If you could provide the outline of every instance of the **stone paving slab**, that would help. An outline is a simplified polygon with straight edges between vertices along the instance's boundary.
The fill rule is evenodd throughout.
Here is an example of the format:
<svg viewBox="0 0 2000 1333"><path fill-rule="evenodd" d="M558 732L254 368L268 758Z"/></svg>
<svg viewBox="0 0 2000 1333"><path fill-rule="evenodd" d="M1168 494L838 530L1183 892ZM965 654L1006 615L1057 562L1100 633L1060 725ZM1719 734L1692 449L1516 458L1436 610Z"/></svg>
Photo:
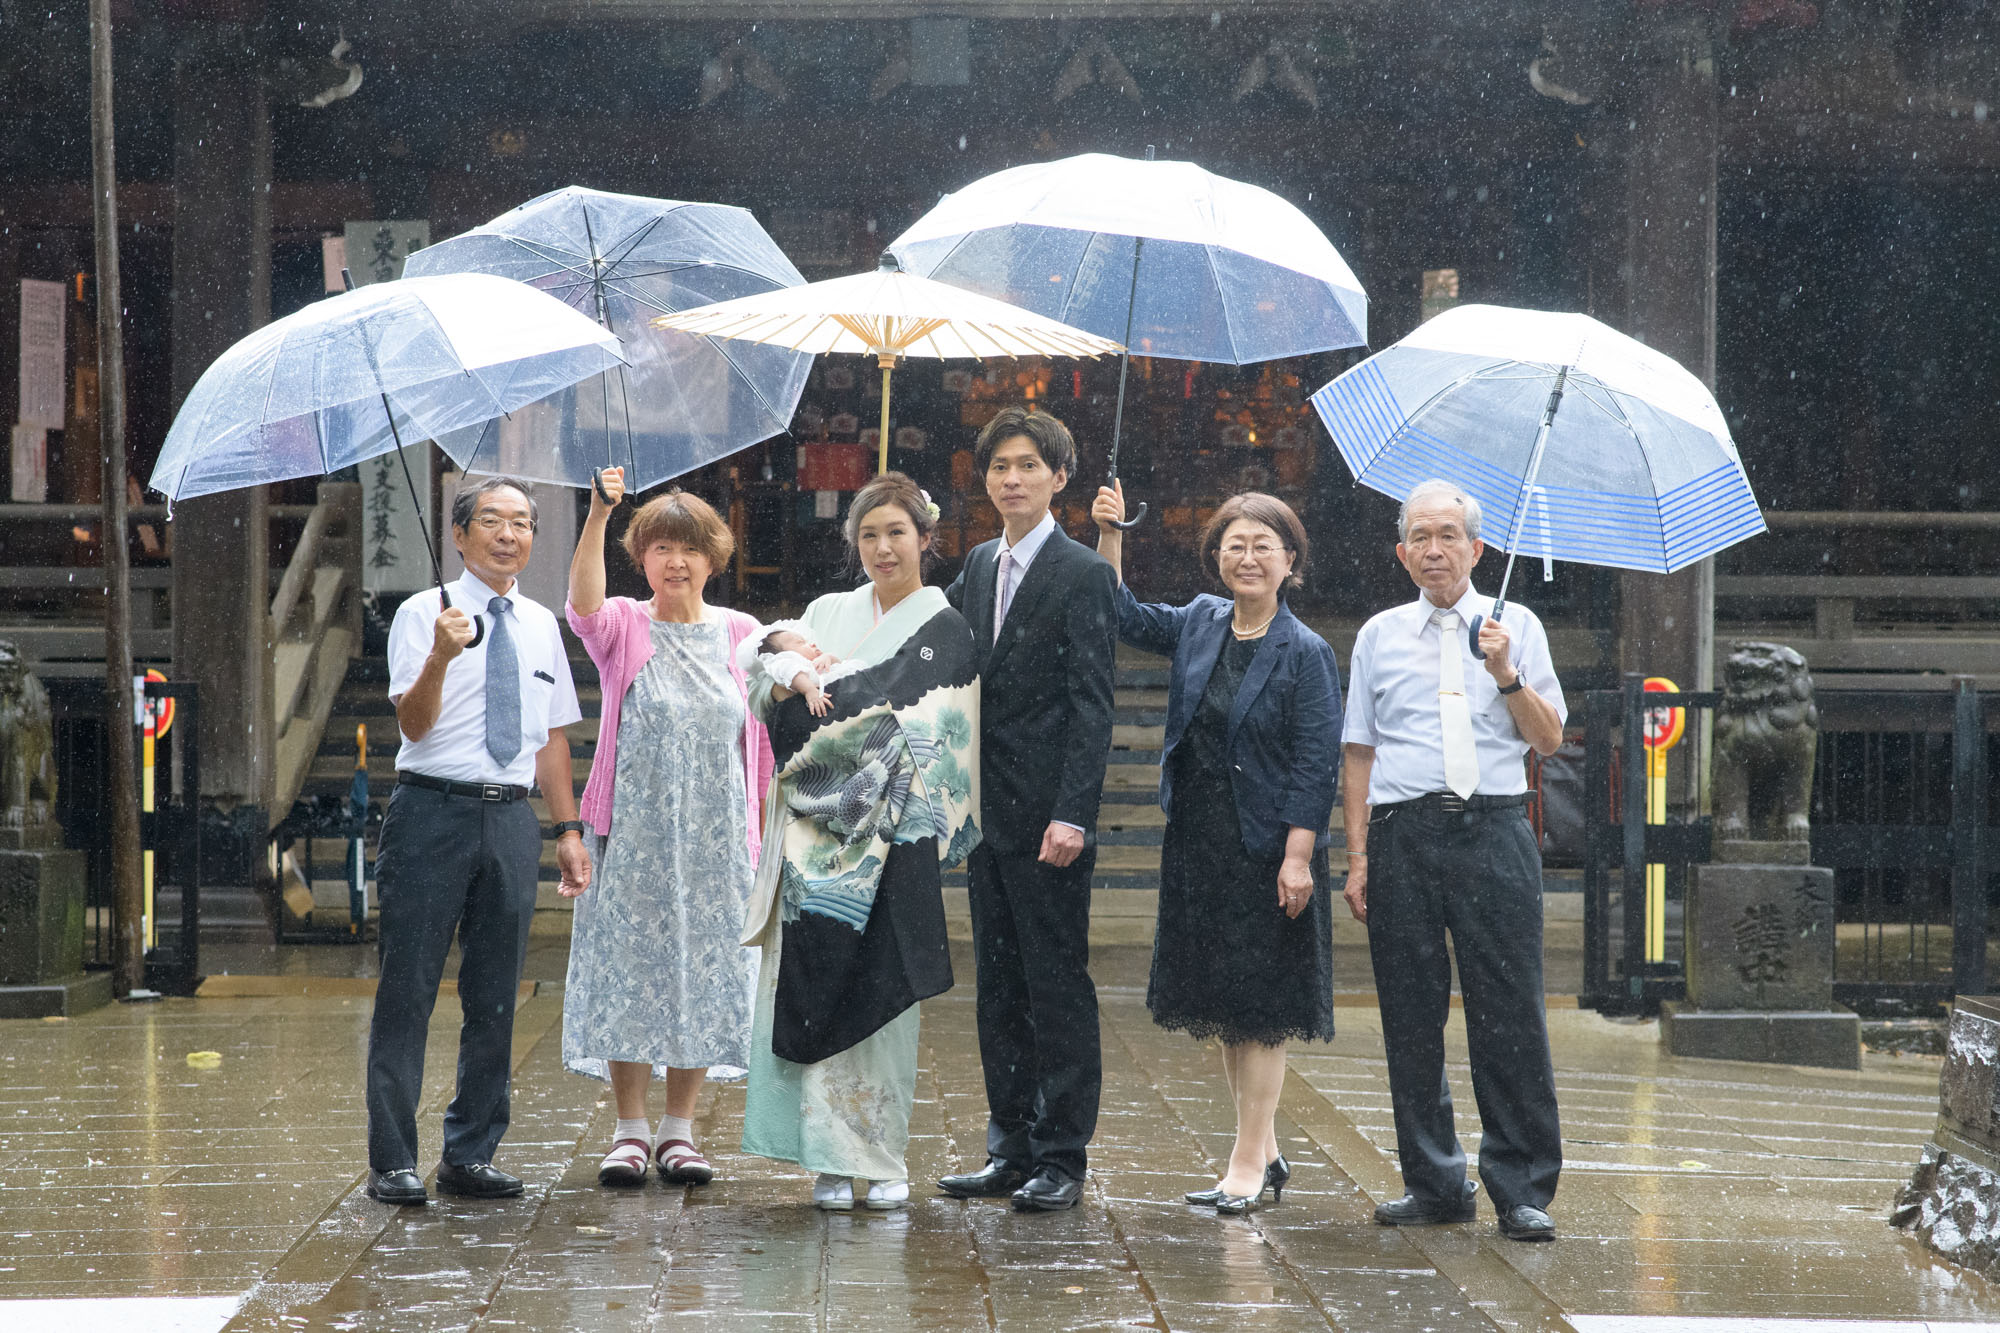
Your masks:
<svg viewBox="0 0 2000 1333"><path fill-rule="evenodd" d="M388 1210L363 1197L362 1067L369 1003L352 983L318 989L304 964L282 985L240 984L234 996L115 1008L63 1022L0 1022L0 1329L276 1333L297 1330L902 1330L1558 1330L1647 1333L1679 1320L1871 1318L1953 1325L2000 1318L2000 1291L1932 1257L1882 1220L1935 1118L1937 1060L1869 1055L1856 1073L1676 1060L1659 1052L1656 1028L1551 1007L1568 1164L1555 1212L1563 1237L1547 1247L1503 1241L1484 1206L1476 1224L1402 1233L1371 1225L1372 1204L1400 1192L1378 1024L1364 997L1342 996L1339 1039L1296 1051L1280 1105L1279 1135L1295 1173L1282 1203L1239 1220L1182 1205L1181 1191L1209 1183L1229 1147L1232 1118L1215 1048L1154 1029L1143 1008L1144 950L1099 950L1106 1074L1104 1112L1085 1204L1072 1214L1037 1217L934 1195L926 1182L981 1159L984 1106L968 984L925 1005L911 1155L913 1204L897 1214L825 1215L809 1207L807 1175L736 1153L741 1085L705 1092L697 1128L722 1177L705 1190L602 1191L594 1172L613 1120L605 1088L560 1070L560 986L542 985L520 1006L514 1117L501 1162L530 1181L524 1199ZM454 1060L456 1006L445 1002L427 1052L425 1142L433 1151ZM1447 1065L1468 1109L1463 1024L1453 1019ZM195 1050L221 1052L218 1068L189 1068ZM537 961L541 975L560 976L560 954ZM1460 1120L1469 1153L1478 1148L1476 1123Z"/></svg>

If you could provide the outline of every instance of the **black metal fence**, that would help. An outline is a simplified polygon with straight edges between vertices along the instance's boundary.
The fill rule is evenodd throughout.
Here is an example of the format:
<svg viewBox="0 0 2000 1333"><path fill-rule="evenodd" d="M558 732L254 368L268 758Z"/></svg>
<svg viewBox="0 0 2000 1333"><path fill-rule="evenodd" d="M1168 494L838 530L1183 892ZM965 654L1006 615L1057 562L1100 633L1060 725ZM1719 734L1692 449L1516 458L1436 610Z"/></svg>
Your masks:
<svg viewBox="0 0 2000 1333"><path fill-rule="evenodd" d="M1816 696L1821 716L1812 806L1812 861L1834 870L1837 899L1834 998L1869 1013L1920 1013L1985 988L1993 890L1985 855L2000 748L1987 700L1963 677L1951 692L1823 689ZM1684 899L1688 867L1710 860L1713 822L1702 805L1710 732L1704 717L1721 702L1716 693L1644 693L1636 676L1619 689L1584 696L1585 750L1584 981L1579 1003L1606 1013L1649 1013L1686 993L1679 929L1666 931L1666 948L1648 958L1646 864L1664 866L1664 908L1675 918ZM1646 756L1642 740L1649 713L1675 706L1688 709L1685 736L1668 761L1665 823L1646 824Z"/></svg>

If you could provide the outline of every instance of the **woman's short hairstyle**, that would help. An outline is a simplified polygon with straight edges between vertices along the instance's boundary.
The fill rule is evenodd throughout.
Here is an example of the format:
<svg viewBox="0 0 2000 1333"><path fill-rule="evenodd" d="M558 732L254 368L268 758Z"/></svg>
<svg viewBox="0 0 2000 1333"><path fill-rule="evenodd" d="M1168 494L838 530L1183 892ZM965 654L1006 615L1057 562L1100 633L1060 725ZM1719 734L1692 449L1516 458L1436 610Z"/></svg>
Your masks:
<svg viewBox="0 0 2000 1333"><path fill-rule="evenodd" d="M1077 474L1078 454L1072 434L1060 420L1048 413L1016 406L1004 408L989 421L976 438L974 451L977 467L982 474L989 468L993 454L999 445L1017 436L1026 436L1046 465L1053 471L1063 471L1073 479Z"/></svg>
<svg viewBox="0 0 2000 1333"><path fill-rule="evenodd" d="M1200 558L1205 568L1220 580L1220 551L1225 531L1239 518L1264 525L1276 533L1286 550L1294 556L1292 569L1280 592L1302 586L1309 557L1309 542L1303 523L1287 503L1273 495L1259 492L1244 492L1226 499L1202 531L1199 547Z"/></svg>
<svg viewBox="0 0 2000 1333"><path fill-rule="evenodd" d="M632 516L621 541L635 568L644 571L644 554L655 544L664 540L690 547L708 558L714 572L722 572L734 552L734 537L714 508L700 497L677 488L646 503Z"/></svg>
<svg viewBox="0 0 2000 1333"><path fill-rule="evenodd" d="M934 556L932 538L937 520L928 497L913 479L899 471L889 471L877 476L857 491L849 506L844 525L844 534L850 557L855 552L861 523L869 512L886 504L896 505L906 512L924 543L923 566L927 570Z"/></svg>

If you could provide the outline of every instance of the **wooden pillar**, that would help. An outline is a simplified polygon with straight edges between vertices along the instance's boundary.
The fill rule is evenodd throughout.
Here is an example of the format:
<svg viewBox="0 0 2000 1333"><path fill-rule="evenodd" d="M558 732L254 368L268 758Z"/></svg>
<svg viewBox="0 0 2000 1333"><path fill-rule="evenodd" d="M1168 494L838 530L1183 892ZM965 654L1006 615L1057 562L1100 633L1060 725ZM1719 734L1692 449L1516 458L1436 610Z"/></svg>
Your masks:
<svg viewBox="0 0 2000 1333"><path fill-rule="evenodd" d="M1637 41L1622 99L1630 121L1625 183L1624 306L1623 331L1673 357L1713 388L1716 339L1717 98L1711 41L1704 27L1693 22L1649 28ZM1668 676L1686 689L1706 689L1713 681L1714 604L1712 560L1668 576L1634 573L1621 575L1620 667L1622 671Z"/></svg>
<svg viewBox="0 0 2000 1333"><path fill-rule="evenodd" d="M204 835L218 854L203 858L214 881L243 883L255 874L251 861L266 832L274 772L273 692L268 513L265 488L257 487L180 501L174 515L174 675L199 686L202 801L211 818ZM264 95L249 32L233 24L194 26L176 56L172 338L172 360L176 409L214 358L269 317L269 239L257 236L260 218L268 231L269 146Z"/></svg>

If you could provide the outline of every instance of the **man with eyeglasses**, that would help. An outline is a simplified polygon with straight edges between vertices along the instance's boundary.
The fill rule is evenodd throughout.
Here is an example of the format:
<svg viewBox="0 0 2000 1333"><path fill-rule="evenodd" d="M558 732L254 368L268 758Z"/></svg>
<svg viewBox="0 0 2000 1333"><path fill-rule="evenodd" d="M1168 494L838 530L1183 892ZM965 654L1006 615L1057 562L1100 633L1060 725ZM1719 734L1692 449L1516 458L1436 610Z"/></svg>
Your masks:
<svg viewBox="0 0 2000 1333"><path fill-rule="evenodd" d="M449 586L449 608L435 587L413 594L399 607L389 636L390 693L399 721L398 779L379 837L376 865L380 897L380 972L368 1051L369 1196L389 1204L424 1204L429 1198L419 1174L416 1122L429 1024L452 941L460 940L459 997L462 1011L456 1096L445 1114L438 1192L491 1199L522 1194L523 1182L491 1165L493 1153L508 1124L513 1013L537 892L542 831L528 799L531 783L540 787L553 818L562 882L581 891L592 873L578 821L566 725L581 717L563 640L552 612L522 595L515 581L532 552L537 510L525 482L493 476L468 485L454 497L451 526L466 572Z"/></svg>
<svg viewBox="0 0 2000 1333"><path fill-rule="evenodd" d="M1519 1241L1552 1241L1556 1230L1548 1212L1561 1167L1560 1135L1543 997L1541 861L1525 811L1525 753L1553 754L1560 744L1567 710L1542 626L1533 613L1513 602L1495 622L1492 598L1473 592L1470 574L1484 550L1479 502L1451 482L1429 480L1412 489L1399 514L1397 556L1421 591L1417 600L1375 615L1360 631L1353 651L1344 731L1344 820L1350 864L1345 896L1354 918L1366 922L1379 1003L1405 1197L1376 1207L1375 1221L1393 1227L1472 1221L1475 1192L1456 1133L1442 1042L1451 994L1450 934L1463 996L1473 1088L1483 1129L1478 1168L1505 1237ZM1476 654L1468 632L1479 621Z"/></svg>

